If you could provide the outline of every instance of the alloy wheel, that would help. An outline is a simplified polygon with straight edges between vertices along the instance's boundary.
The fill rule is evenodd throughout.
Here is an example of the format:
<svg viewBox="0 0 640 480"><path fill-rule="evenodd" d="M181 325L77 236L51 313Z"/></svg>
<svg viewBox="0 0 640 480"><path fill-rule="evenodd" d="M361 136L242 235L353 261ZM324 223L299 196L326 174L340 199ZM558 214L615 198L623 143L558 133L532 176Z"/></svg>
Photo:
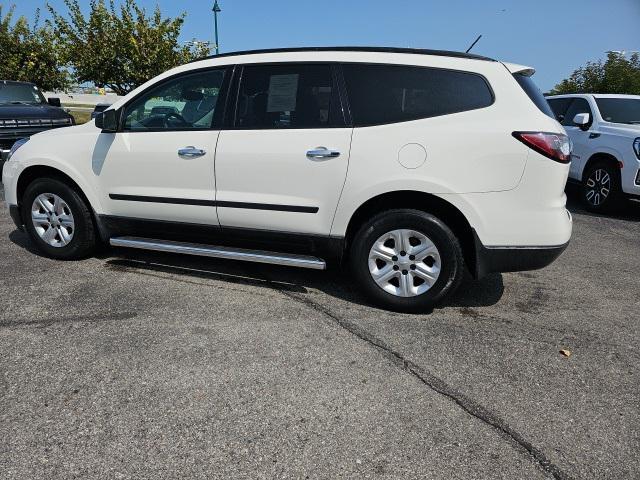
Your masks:
<svg viewBox="0 0 640 480"><path fill-rule="evenodd" d="M598 168L591 173L586 182L585 197L588 203L593 206L597 207L603 204L609 196L611 191L611 176L604 168Z"/></svg>

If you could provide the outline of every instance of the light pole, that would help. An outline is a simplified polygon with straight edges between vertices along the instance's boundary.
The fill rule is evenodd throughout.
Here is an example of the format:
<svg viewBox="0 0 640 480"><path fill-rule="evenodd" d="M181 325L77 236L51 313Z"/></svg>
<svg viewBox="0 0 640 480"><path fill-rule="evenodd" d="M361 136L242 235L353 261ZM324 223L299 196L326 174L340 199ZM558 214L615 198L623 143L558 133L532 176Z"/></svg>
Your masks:
<svg viewBox="0 0 640 480"><path fill-rule="evenodd" d="M219 53L218 27L218 13L221 12L221 8L219 7L218 2L219 1L215 0L213 8L214 16L215 38L215 47L216 55L220 54Z"/></svg>

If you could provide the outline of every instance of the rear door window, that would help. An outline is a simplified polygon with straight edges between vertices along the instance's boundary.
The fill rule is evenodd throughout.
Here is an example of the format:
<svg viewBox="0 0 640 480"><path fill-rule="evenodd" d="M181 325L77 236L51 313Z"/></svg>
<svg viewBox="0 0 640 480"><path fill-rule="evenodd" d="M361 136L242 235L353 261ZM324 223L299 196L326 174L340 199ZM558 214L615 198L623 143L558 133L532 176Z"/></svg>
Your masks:
<svg viewBox="0 0 640 480"><path fill-rule="evenodd" d="M484 77L473 73L423 67L365 64L343 64L343 70L354 126L376 125L408 121L439 116L483 108L492 104L494 100L492 92Z"/></svg>
<svg viewBox="0 0 640 480"><path fill-rule="evenodd" d="M250 129L323 128L344 125L338 93L334 83L332 68L330 64L290 64L244 66L242 73L236 110L235 128Z"/></svg>

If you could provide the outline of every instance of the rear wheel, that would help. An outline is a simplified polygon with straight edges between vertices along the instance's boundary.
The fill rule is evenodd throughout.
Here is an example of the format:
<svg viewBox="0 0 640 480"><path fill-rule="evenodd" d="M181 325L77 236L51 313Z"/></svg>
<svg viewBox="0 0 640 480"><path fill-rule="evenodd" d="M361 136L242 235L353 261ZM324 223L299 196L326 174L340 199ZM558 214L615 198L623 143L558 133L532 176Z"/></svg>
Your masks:
<svg viewBox="0 0 640 480"><path fill-rule="evenodd" d="M355 236L351 249L350 261L353 274L365 295L376 304L396 311L413 312L427 311L454 291L460 283L463 273L463 256L459 241L448 227L439 218L419 210L399 209L381 213L362 226Z"/></svg>
<svg viewBox="0 0 640 480"><path fill-rule="evenodd" d="M75 190L59 180L46 178L41 178L35 180L28 186L22 199L22 216L27 232L39 250L48 257L66 260L78 259L91 255L97 243L90 211L82 198Z"/></svg>
<svg viewBox="0 0 640 480"><path fill-rule="evenodd" d="M585 206L589 211L600 213L609 212L616 209L620 204L621 197L620 170L611 163L599 161L591 165L587 170L585 174L582 191L582 199Z"/></svg>

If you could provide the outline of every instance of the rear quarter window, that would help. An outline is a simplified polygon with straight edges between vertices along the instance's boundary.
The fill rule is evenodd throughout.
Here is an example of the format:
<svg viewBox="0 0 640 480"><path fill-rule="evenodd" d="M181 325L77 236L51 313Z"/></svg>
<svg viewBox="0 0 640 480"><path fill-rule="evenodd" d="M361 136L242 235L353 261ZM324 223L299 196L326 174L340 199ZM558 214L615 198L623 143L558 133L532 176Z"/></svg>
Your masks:
<svg viewBox="0 0 640 480"><path fill-rule="evenodd" d="M531 76L524 75L516 72L513 77L540 111L552 118L556 118L546 99L533 80Z"/></svg>
<svg viewBox="0 0 640 480"><path fill-rule="evenodd" d="M474 73L422 67L368 64L344 64L343 70L354 126L363 126L395 123L440 116L483 108L492 104L494 100L492 91L484 77Z"/></svg>

